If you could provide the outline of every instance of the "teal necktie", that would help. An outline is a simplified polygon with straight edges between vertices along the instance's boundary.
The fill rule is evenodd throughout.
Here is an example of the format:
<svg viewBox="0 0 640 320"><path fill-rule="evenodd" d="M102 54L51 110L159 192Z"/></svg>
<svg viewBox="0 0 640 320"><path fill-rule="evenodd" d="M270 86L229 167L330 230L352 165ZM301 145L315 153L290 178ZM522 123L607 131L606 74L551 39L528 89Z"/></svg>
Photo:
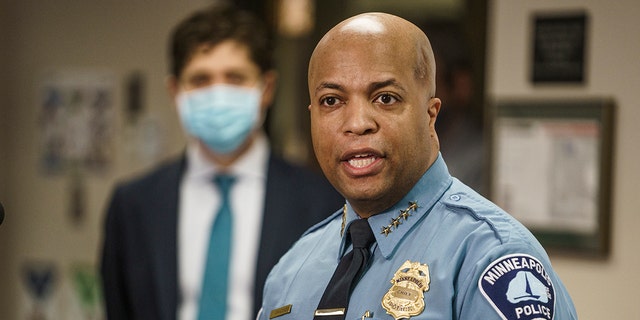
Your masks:
<svg viewBox="0 0 640 320"><path fill-rule="evenodd" d="M217 175L214 180L220 192L221 198L221 204L210 233L210 239L202 286L199 307L198 320L224 320L226 313L226 303L231 245L232 231L233 227L232 220L231 206L229 196L229 192L235 179L234 177L226 175Z"/></svg>

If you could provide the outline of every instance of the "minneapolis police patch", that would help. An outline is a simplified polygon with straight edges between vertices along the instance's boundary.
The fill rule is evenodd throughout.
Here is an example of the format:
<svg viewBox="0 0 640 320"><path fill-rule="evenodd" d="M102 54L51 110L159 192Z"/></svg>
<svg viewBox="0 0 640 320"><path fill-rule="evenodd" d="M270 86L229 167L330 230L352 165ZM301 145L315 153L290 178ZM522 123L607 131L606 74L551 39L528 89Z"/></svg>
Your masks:
<svg viewBox="0 0 640 320"><path fill-rule="evenodd" d="M523 254L509 254L501 257L492 262L484 271L478 282L479 289L488 301L501 316L504 320L550 320L554 318L555 296L553 284L550 277L539 260L529 255Z"/></svg>

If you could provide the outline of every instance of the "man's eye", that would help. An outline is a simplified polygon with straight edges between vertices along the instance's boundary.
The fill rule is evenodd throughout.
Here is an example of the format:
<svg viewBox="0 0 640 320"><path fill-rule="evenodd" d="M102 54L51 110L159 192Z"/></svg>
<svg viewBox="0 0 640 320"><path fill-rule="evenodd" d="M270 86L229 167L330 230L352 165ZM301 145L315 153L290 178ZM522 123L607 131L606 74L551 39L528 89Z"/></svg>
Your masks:
<svg viewBox="0 0 640 320"><path fill-rule="evenodd" d="M398 99L392 95L390 94L381 94L381 95L377 97L375 101L386 105L388 104L392 104L398 101Z"/></svg>
<svg viewBox="0 0 640 320"><path fill-rule="evenodd" d="M246 83L248 79L247 78L247 77L241 74L236 73L232 73L232 74L227 75L227 83L232 84L238 85L242 85Z"/></svg>
<svg viewBox="0 0 640 320"><path fill-rule="evenodd" d="M327 97L325 98L324 98L320 101L322 105L329 106L334 106L339 103L339 100L335 97Z"/></svg>
<svg viewBox="0 0 640 320"><path fill-rule="evenodd" d="M186 83L191 87L194 88L198 88L207 86L210 82L210 78L208 76L204 75L195 75L193 76L188 78Z"/></svg>

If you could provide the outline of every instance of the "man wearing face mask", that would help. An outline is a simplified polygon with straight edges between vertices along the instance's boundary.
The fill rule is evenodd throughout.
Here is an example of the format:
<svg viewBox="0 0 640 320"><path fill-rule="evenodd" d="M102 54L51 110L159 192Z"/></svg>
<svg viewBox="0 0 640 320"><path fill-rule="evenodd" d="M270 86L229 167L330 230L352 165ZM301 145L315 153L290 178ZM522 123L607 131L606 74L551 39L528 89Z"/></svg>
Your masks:
<svg viewBox="0 0 640 320"><path fill-rule="evenodd" d="M107 212L101 270L108 319L253 319L262 300L263 283L269 270L306 229L340 207L345 200L319 175L287 163L270 152L268 140L262 128L266 111L273 99L276 78L271 59L271 44L264 28L251 14L220 4L194 14L179 24L173 32L170 45L171 67L169 90L174 98L178 114L189 141L185 154L175 161L163 165L142 177L119 185L114 192Z"/></svg>

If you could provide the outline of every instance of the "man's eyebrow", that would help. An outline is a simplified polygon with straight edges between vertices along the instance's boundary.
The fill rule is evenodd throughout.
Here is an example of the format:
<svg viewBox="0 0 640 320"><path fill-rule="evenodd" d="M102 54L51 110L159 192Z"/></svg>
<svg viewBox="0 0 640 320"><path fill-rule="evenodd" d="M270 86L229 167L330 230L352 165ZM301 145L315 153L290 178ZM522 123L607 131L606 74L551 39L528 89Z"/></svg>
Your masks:
<svg viewBox="0 0 640 320"><path fill-rule="evenodd" d="M321 90L324 89L333 89L341 91L345 91L344 90L343 86L340 85L335 83L327 82L322 82L316 87L315 91L316 93Z"/></svg>
<svg viewBox="0 0 640 320"><path fill-rule="evenodd" d="M383 81L378 82L370 83L369 87L369 91L372 92L385 87L391 86L403 91L405 91L404 87L402 86L397 82L395 78L394 78Z"/></svg>
<svg viewBox="0 0 640 320"><path fill-rule="evenodd" d="M369 85L369 91L373 92L374 91L386 87L391 86L403 91L405 91L404 87L397 82L395 78L394 78L383 81L374 82ZM315 91L317 92L323 89L332 89L341 91L345 91L343 86L335 83L327 82L322 82L316 87Z"/></svg>

